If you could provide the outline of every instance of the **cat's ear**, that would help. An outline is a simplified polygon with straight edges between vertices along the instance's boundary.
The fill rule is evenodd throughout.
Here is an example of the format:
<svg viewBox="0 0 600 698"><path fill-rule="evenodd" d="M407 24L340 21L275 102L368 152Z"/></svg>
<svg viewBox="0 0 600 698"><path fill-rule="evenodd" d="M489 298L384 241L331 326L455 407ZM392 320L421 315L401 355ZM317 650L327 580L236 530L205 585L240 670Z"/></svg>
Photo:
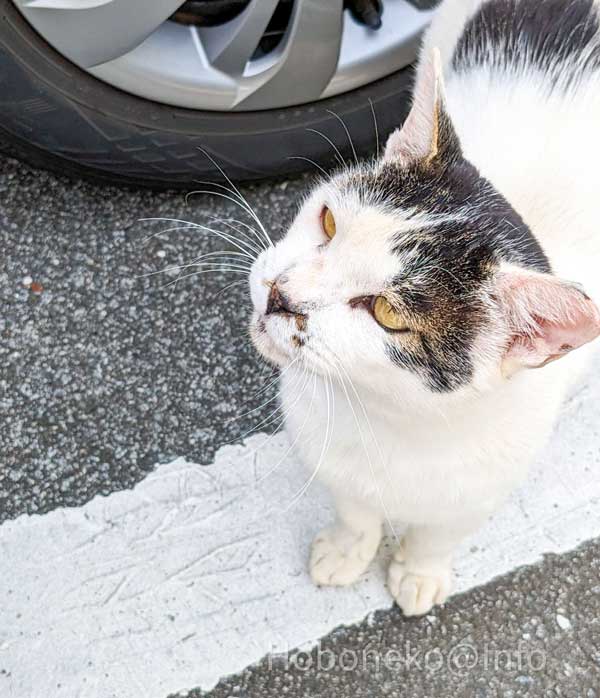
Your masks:
<svg viewBox="0 0 600 698"><path fill-rule="evenodd" d="M414 92L412 108L403 125L389 136L383 157L384 161L394 161L405 167L416 163L431 164L461 155L460 144L445 106L443 76L440 53L438 49L434 48L417 81Z"/></svg>
<svg viewBox="0 0 600 698"><path fill-rule="evenodd" d="M562 357L596 338L600 335L600 310L579 285L562 280L549 274L530 272L516 269L499 272L496 279L495 293L512 334L503 359L503 373L508 377L521 368L538 368Z"/></svg>

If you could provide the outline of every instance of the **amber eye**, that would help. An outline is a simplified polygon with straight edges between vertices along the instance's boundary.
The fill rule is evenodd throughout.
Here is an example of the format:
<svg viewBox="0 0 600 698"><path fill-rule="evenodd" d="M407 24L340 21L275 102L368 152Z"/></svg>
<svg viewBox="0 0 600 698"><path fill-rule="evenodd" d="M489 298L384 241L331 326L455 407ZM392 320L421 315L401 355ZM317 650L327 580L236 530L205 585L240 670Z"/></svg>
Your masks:
<svg viewBox="0 0 600 698"><path fill-rule="evenodd" d="M321 218L321 223L323 230L329 239L331 239L335 236L336 232L336 226L335 219L330 209L326 206L322 209Z"/></svg>
<svg viewBox="0 0 600 698"><path fill-rule="evenodd" d="M377 296L373 302L372 309L373 315L378 323L385 328L394 331L407 331L409 328L401 315L390 303L384 296Z"/></svg>

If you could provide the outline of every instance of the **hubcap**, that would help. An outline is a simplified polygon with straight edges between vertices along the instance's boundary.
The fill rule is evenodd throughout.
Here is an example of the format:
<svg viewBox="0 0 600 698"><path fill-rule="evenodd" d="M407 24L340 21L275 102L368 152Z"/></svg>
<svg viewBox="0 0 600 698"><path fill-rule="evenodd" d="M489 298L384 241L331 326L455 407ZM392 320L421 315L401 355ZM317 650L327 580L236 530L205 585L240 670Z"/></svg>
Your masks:
<svg viewBox="0 0 600 698"><path fill-rule="evenodd" d="M159 102L194 109L228 111L262 110L307 103L355 89L409 65L416 57L421 34L431 18L433 9L419 9L419 0L389 0L385 2L382 26L376 32L361 24L343 8L343 0L295 0L283 36L272 51L262 54L256 51L280 0L251 0L245 9L232 19L216 26L187 26L168 19L182 6L182 0L14 0L23 15L52 46L67 58L96 77L127 92Z"/></svg>

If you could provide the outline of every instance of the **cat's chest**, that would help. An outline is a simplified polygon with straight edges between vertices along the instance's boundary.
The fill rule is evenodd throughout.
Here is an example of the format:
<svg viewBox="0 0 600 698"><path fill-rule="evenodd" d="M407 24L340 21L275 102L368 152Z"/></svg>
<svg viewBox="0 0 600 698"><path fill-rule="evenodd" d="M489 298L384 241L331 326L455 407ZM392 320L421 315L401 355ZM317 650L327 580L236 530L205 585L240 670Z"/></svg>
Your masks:
<svg viewBox="0 0 600 698"><path fill-rule="evenodd" d="M440 423L403 424L383 416L352 393L326 386L322 383L301 396L282 385L282 405L288 414L286 423L289 437L305 466L335 493L365 499L377 507L382 506L399 520L432 520L432 516L444 517L465 506L484 507L512 487L520 469L517 463L511 468L504 452L492 444L483 452L477 435L440 428ZM494 493L490 498L490 487Z"/></svg>

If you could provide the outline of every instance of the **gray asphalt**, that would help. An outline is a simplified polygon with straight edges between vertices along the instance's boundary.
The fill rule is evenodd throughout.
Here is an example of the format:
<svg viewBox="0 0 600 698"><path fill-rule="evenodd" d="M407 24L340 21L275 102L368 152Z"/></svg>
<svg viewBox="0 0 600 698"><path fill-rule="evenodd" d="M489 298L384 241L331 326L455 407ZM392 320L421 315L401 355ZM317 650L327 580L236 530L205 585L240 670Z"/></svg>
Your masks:
<svg viewBox="0 0 600 698"><path fill-rule="evenodd" d="M268 416L269 407L241 418L253 405L268 375L246 340L247 298L244 283L219 292L236 278L220 272L177 280L177 272L144 276L163 268L185 264L221 244L197 230L159 233L169 222L139 222L147 216L210 222L210 216L238 216L232 203L199 195L186 201L184 195L101 187L33 170L13 160L0 159L0 412L0 523L26 512L46 512L60 506L79 506L98 493L107 494L133 485L157 464L182 455L207 464L221 445L239 439ZM406 621L397 610L380 612L363 624L336 630L321 642L321 667L316 655L272 658L222 682L212 693L191 692L190 696L271 698L393 696L435 697L442 696L567 696L593 698L600 695L600 544L597 540L568 555L554 556L458 597L425 618ZM307 182L254 185L243 190L270 231L277 235L291 219ZM345 670L355 659L359 662L355 671Z"/></svg>
<svg viewBox="0 0 600 698"><path fill-rule="evenodd" d="M265 659L259 665L225 681L210 693L192 692L188 698L234 698L373 698L381 696L388 698L527 698L598 698L600 694L600 544L597 540L567 555L546 557L541 564L522 569L460 596L422 618L406 620L398 609L378 612L373 621L335 630L309 654L292 652L289 656ZM557 616L568 620L571 627L560 626Z"/></svg>
<svg viewBox="0 0 600 698"><path fill-rule="evenodd" d="M239 284L220 294L222 288L244 277L217 272L177 280L178 271L144 277L162 269L188 264L204 252L223 248L222 242L196 229L156 233L178 225L167 221L139 222L142 217L166 217L211 224L210 216L240 217L234 205L221 198L177 194L118 190L63 180L41 171L33 171L12 160L3 160L0 178L0 248L4 251L0 274L1 313L0 322L0 404L5 416L0 427L0 451L7 467L0 472L0 521L25 512L45 512L59 505L80 505L95 495L133 486L156 464L180 455L208 464L217 448L240 437L267 416L268 408L239 419L264 381L264 368L246 340L248 305L245 285ZM249 188L245 194L274 233L293 216L301 183ZM30 279L43 288L39 294L23 286Z"/></svg>

